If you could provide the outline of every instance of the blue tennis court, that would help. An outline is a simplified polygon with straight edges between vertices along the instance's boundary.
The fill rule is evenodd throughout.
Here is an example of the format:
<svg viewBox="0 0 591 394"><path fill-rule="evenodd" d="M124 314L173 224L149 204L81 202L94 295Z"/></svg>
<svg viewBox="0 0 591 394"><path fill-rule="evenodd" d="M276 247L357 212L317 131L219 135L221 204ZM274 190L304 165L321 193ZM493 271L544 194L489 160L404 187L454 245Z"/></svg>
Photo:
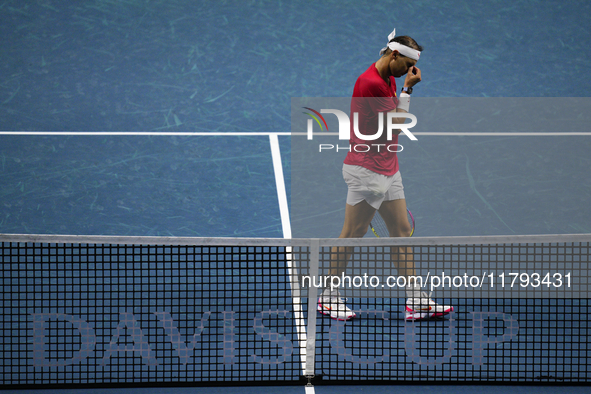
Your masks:
<svg viewBox="0 0 591 394"><path fill-rule="evenodd" d="M419 64L424 78L413 95L426 98L580 98L584 104L591 90L591 60L589 48L590 5L583 1L476 1L455 1L410 3L353 1L291 2L259 1L136 1L86 0L77 2L0 0L0 48L3 60L0 77L0 233L125 236L275 238L336 238L343 224L346 188L341 175L343 152L334 154L319 169L295 148L292 132L292 97L350 97L355 79L375 60L391 29L413 36L425 48ZM590 135L560 135L570 130L556 130L552 136L475 135L471 136L422 136L399 154L407 201L417 221L416 237L591 233ZM149 393L186 392L278 392L262 379L259 387L149 387ZM583 316L576 335L547 327L550 335L582 336L589 331ZM135 392L138 388L83 388L72 392ZM474 386L435 386L424 388L433 391L474 391ZM365 385L346 388L361 392L379 392L393 387ZM315 385L317 393L342 392L343 386ZM553 387L519 387L516 391L552 391ZM286 392L304 392L303 384L279 388ZM5 341L3 359L7 364L13 349ZM498 392L505 387L485 386L487 392ZM322 332L331 333L327 322L320 321ZM364 322L351 329L365 333ZM15 328L5 315L7 332ZM588 349L576 356L588 361ZM29 392L50 393L53 389L34 389ZM445 327L433 329L445 336ZM11 370L2 372L6 383ZM335 355L328 352L325 359L332 361ZM590 370L578 366L582 376ZM11 284L7 275L3 286Z"/></svg>

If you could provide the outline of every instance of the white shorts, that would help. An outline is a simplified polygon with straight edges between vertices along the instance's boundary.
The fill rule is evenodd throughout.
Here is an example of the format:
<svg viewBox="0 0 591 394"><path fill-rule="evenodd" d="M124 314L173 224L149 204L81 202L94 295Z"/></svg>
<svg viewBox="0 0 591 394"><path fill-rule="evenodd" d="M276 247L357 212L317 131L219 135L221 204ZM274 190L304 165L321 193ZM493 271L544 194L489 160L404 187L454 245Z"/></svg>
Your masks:
<svg viewBox="0 0 591 394"><path fill-rule="evenodd" d="M401 199L405 199L400 171L391 176L382 175L360 166L343 164L343 177L348 186L347 204L354 206L364 200L374 208L378 210L383 201L388 201Z"/></svg>

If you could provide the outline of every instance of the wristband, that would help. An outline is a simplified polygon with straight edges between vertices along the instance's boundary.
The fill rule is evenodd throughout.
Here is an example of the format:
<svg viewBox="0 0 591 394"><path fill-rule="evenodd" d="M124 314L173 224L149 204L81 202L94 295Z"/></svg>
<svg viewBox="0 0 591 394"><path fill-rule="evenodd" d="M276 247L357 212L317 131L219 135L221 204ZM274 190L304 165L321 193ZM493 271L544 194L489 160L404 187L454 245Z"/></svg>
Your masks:
<svg viewBox="0 0 591 394"><path fill-rule="evenodd" d="M404 93L401 93L398 100L398 104L397 108L404 110L409 113L410 99L410 95L406 93L402 92Z"/></svg>

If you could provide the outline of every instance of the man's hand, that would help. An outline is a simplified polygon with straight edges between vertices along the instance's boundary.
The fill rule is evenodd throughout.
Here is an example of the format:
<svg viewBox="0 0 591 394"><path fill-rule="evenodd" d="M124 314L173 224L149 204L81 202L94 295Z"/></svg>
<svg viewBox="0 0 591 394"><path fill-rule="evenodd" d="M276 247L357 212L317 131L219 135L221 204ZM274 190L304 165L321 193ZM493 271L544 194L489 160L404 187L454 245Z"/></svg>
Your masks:
<svg viewBox="0 0 591 394"><path fill-rule="evenodd" d="M418 67L414 66L411 66L408 71L405 78L404 87L412 87L421 81L421 71Z"/></svg>

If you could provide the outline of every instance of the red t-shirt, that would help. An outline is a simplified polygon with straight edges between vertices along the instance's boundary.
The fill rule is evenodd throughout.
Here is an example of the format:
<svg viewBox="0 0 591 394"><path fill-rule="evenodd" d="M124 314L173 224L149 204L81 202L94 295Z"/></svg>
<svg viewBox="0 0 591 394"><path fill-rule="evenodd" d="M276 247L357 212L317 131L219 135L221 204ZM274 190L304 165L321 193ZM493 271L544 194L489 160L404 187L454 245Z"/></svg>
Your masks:
<svg viewBox="0 0 591 394"><path fill-rule="evenodd" d="M389 151L388 146L398 144L398 135L394 133L391 140L387 140L386 125L387 119L385 113L395 110L397 105L396 86L395 78L390 76L390 86L380 76L374 62L364 73L360 75L355 84L351 104L350 121L351 125L350 134L350 150L345 159L344 164L357 165L378 173L389 176L393 175L399 170L396 152L398 146L391 146ZM354 123L353 113L359 113L358 124L360 133L366 135L375 135L378 129L379 123L378 114L383 117L383 128L381 137L375 140L364 140L357 137L353 131Z"/></svg>

